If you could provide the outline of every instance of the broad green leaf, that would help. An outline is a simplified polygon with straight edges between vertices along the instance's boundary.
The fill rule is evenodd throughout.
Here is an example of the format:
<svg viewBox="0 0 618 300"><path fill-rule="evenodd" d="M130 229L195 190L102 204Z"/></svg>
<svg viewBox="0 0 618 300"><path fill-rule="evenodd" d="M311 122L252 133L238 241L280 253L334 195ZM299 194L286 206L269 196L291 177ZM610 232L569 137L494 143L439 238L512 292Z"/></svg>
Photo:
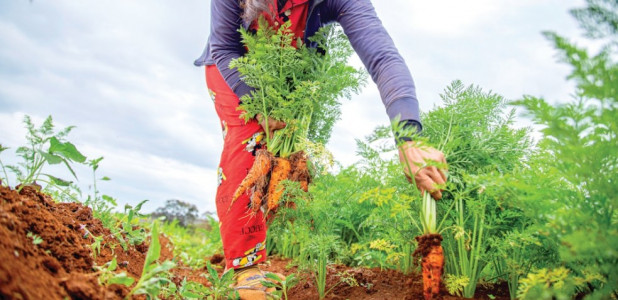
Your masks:
<svg viewBox="0 0 618 300"><path fill-rule="evenodd" d="M59 156L55 155L51 153L47 153L43 151L37 151L47 162L47 163L51 165L63 163L63 158Z"/></svg>
<svg viewBox="0 0 618 300"><path fill-rule="evenodd" d="M48 151L53 154L57 154L69 160L81 163L85 162L87 158L79 152L73 144L69 142L61 143L57 138L53 137L50 140L50 146Z"/></svg>
<svg viewBox="0 0 618 300"><path fill-rule="evenodd" d="M158 274L158 273L167 271L175 267L177 265L173 262L168 260L169 261L164 261L162 264L158 265L150 271L153 274Z"/></svg>
<svg viewBox="0 0 618 300"><path fill-rule="evenodd" d="M271 272L266 272L265 277L276 281L277 282L281 282L282 280L278 276Z"/></svg>
<svg viewBox="0 0 618 300"><path fill-rule="evenodd" d="M207 269L209 273L211 283L216 286L220 281L219 282L219 277L217 272L212 266L209 261L208 263L207 261Z"/></svg>
<svg viewBox="0 0 618 300"><path fill-rule="evenodd" d="M138 212L140 211L142 206L148 201L150 200L143 200L137 204L134 209L134 211Z"/></svg>
<svg viewBox="0 0 618 300"><path fill-rule="evenodd" d="M41 175L47 176L52 184L58 186L69 187L72 182L64 180L54 176L47 174L43 174Z"/></svg>
<svg viewBox="0 0 618 300"><path fill-rule="evenodd" d="M117 202L116 201L113 197L106 195L102 195L102 199L108 202L114 206L117 206Z"/></svg>
<svg viewBox="0 0 618 300"><path fill-rule="evenodd" d="M135 280L131 277L127 276L125 272L117 274L108 281L108 284L119 284L124 285L128 287L132 285L133 284Z"/></svg>
<svg viewBox="0 0 618 300"><path fill-rule="evenodd" d="M199 299L203 296L202 295L195 293L191 291L183 291L180 293L183 298L194 298Z"/></svg>
<svg viewBox="0 0 618 300"><path fill-rule="evenodd" d="M234 276L234 269L230 269L228 270L222 274L221 278L221 282L224 283L232 280Z"/></svg>
<svg viewBox="0 0 618 300"><path fill-rule="evenodd" d="M261 281L262 285L264 285L264 286L269 288L273 287L275 288L279 286L279 285L276 284L270 281Z"/></svg>
<svg viewBox="0 0 618 300"><path fill-rule="evenodd" d="M160 255L160 245L158 235L158 222L153 222L151 229L151 241L150 246L147 253L144 264L144 269L142 273L142 277L146 274L148 267L154 262L159 259Z"/></svg>
<svg viewBox="0 0 618 300"><path fill-rule="evenodd" d="M117 267L117 261L115 256L110 263L107 269L107 270L112 271L114 271Z"/></svg>

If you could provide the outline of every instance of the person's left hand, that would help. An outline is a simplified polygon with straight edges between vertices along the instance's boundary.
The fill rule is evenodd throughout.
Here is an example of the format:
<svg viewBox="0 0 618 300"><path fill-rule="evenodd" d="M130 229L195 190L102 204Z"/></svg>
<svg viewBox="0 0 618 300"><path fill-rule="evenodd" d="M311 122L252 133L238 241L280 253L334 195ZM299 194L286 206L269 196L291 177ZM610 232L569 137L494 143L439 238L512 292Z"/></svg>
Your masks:
<svg viewBox="0 0 618 300"><path fill-rule="evenodd" d="M286 127L286 123L281 121L276 120L272 118L268 117L268 125L262 114L257 114L256 119L263 129L265 133L268 127L268 138L272 139L273 135L274 135L274 131L285 128Z"/></svg>
<svg viewBox="0 0 618 300"><path fill-rule="evenodd" d="M418 146L418 144L412 141L408 141L399 147L399 154L400 160L404 167L404 172L410 182L413 176L417 187L421 192L429 191L434 199L439 200L442 198L442 193L438 186L442 186L446 183L447 179L444 171L434 166L426 166L426 161L433 161L446 165L446 161L443 153L435 148L423 146Z"/></svg>

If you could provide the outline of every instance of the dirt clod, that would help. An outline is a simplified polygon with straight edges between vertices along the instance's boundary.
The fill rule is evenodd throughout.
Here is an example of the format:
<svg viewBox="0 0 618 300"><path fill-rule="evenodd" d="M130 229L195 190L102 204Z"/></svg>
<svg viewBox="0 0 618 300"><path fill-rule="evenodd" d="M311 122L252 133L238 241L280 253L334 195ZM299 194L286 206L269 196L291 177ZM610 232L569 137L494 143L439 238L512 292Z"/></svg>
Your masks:
<svg viewBox="0 0 618 300"><path fill-rule="evenodd" d="M417 247L413 254L414 257L424 257L428 255L432 247L441 245L443 238L440 234L424 234L426 235L418 236L415 238L418 243Z"/></svg>

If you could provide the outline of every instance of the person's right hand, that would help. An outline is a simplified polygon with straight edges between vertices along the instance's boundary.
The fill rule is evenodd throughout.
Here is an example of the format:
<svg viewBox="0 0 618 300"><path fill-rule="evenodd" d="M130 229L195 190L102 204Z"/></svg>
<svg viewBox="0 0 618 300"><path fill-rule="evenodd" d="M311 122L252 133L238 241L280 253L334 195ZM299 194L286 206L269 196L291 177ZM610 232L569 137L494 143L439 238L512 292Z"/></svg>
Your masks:
<svg viewBox="0 0 618 300"><path fill-rule="evenodd" d="M399 154L400 160L404 167L404 172L411 183L414 176L414 181L418 189L422 192L428 191L434 199L439 200L443 197L439 186L443 186L447 180L443 170L433 166L422 166L427 164L427 161L433 161L446 165L446 161L443 153L435 148L418 146L415 142L409 141L399 147Z"/></svg>
<svg viewBox="0 0 618 300"><path fill-rule="evenodd" d="M256 119L263 129L264 132L266 132L268 127L268 138L272 139L273 135L274 135L274 131L285 128L286 127L286 123L276 120L272 118L268 117L268 126L262 114L257 114Z"/></svg>

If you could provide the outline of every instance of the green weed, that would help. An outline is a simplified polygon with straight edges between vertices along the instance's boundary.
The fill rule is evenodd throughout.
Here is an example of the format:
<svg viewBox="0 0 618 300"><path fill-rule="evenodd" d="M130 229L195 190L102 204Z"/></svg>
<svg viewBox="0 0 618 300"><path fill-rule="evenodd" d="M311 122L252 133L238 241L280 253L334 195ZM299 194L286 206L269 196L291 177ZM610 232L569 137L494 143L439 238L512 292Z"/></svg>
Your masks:
<svg viewBox="0 0 618 300"><path fill-rule="evenodd" d="M239 297L238 292L232 287L235 282L234 275L234 269L230 269L225 272L219 277L219 276L215 268L207 261L207 267L208 273L202 276L206 277L211 284L212 285L210 289L207 293L208 297L213 300L226 299L238 299Z"/></svg>
<svg viewBox="0 0 618 300"><path fill-rule="evenodd" d="M277 288L277 292L274 294L280 293L283 295L283 299L288 300L288 296L287 294L290 289L299 283L299 278L293 273L287 276L283 279L276 275L272 273L266 273L266 279L271 279L269 280L262 281L262 283L265 287L272 288ZM281 296L278 297L281 298Z"/></svg>
<svg viewBox="0 0 618 300"><path fill-rule="evenodd" d="M28 232L27 235L28 238L32 239L32 244L37 245L41 244L44 240L39 236L35 234L31 233L33 232Z"/></svg>
<svg viewBox="0 0 618 300"><path fill-rule="evenodd" d="M95 266L94 269L99 273L98 276L99 283L106 286L113 284L118 284L123 285L129 287L133 284L135 280L131 277L126 274L126 272L122 272L118 273L114 272L118 266L115 256L111 261L107 263L103 266Z"/></svg>
<svg viewBox="0 0 618 300"><path fill-rule="evenodd" d="M147 252L142 273L139 280L130 292L124 299L130 299L130 296L135 295L145 294L148 299L157 299L159 294L166 284L173 284L166 276L169 270L175 267L175 263L171 261L166 261L162 263L157 262L160 256L161 247L159 240L158 222L154 221L152 225L150 234L151 236L150 246Z"/></svg>
<svg viewBox="0 0 618 300"><path fill-rule="evenodd" d="M73 144L65 140L66 137L74 127L70 126L56 132L53 123L51 116L46 118L40 127L36 128L30 117L26 115L24 121L27 131L26 139L29 145L16 148L16 154L23 160L15 165L4 165L0 159L0 163L5 177L0 181L7 186L9 186L9 179L7 169L11 171L16 177L19 184L18 190L20 190L25 186L39 186L38 182L46 184L44 190L57 192L59 196L66 196L76 201L78 200L71 190L76 188L71 182L43 172L44 166L63 164L73 177L77 178L72 166L73 163L82 164L86 162L86 157L79 152ZM8 148L0 146L0 153L8 149Z"/></svg>

